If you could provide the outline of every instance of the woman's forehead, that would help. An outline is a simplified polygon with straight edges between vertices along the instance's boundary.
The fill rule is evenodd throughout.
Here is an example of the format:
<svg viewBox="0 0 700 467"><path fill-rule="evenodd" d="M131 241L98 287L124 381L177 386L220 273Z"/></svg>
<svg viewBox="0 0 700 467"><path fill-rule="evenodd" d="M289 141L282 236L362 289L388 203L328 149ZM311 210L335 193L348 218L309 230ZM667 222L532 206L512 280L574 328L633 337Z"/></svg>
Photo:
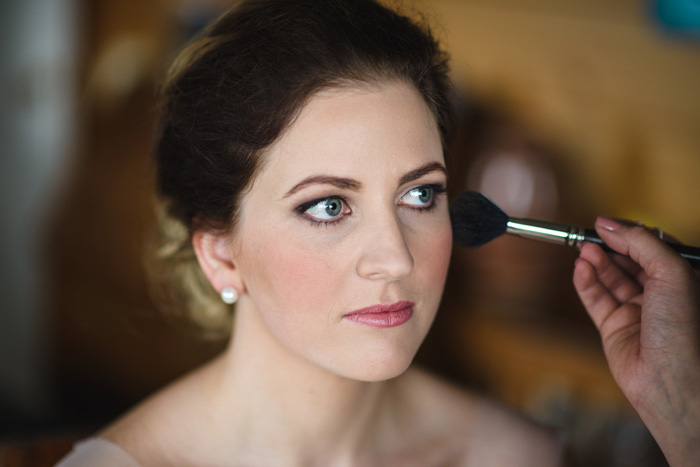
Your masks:
<svg viewBox="0 0 700 467"><path fill-rule="evenodd" d="M291 170L304 164L310 164L320 168L340 164L353 165L391 157L398 162L402 162L401 154L408 160L415 157L442 158L441 140L436 120L423 98L413 86L398 82L379 86L367 87L335 88L319 92L310 99L284 134L267 150L267 163L287 165L286 169Z"/></svg>

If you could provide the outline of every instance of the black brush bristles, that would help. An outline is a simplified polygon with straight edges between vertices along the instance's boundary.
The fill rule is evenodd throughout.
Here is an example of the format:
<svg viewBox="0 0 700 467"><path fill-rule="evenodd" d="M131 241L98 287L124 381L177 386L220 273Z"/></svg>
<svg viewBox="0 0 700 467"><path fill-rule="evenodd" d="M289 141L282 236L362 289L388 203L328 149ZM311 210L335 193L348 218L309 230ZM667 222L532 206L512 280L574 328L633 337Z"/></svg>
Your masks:
<svg viewBox="0 0 700 467"><path fill-rule="evenodd" d="M506 233L509 218L499 207L483 195L474 191L468 191L458 196L451 205L450 210L454 241L466 248L476 248Z"/></svg>

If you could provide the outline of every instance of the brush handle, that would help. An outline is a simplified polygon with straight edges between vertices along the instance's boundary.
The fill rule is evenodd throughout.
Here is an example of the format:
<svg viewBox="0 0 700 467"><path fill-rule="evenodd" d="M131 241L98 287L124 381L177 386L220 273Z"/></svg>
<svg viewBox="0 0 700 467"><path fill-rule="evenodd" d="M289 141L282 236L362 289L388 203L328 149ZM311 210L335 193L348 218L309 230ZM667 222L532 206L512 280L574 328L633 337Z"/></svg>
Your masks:
<svg viewBox="0 0 700 467"><path fill-rule="evenodd" d="M691 246L675 243L666 242L668 246L688 260L694 269L700 269L700 247ZM614 252L608 245L604 243L593 229L583 229L583 233L581 243L586 242L596 243L602 247L605 251Z"/></svg>
<svg viewBox="0 0 700 467"><path fill-rule="evenodd" d="M585 242L595 243L601 246L605 251L615 252L602 241L595 230L566 224L548 222L531 219L517 218L508 218L506 233L532 239L571 246L578 247ZM700 269L700 247L689 246L680 244L666 242L672 249L688 260L693 268Z"/></svg>

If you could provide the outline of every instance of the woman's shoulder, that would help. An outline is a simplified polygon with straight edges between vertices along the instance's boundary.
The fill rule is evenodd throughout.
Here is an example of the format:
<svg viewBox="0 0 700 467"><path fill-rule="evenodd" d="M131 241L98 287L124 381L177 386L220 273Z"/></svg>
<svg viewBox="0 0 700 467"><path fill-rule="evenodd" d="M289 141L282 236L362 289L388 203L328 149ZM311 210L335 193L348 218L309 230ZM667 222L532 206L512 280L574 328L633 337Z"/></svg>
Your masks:
<svg viewBox="0 0 700 467"><path fill-rule="evenodd" d="M143 465L164 464L163 458L172 464L173 447L189 442L200 443L207 431L203 429L201 416L208 409L199 396L206 385L209 365L205 365L171 383L144 400L100 431L98 436L120 447Z"/></svg>
<svg viewBox="0 0 700 467"><path fill-rule="evenodd" d="M58 463L55 467L84 467L98 465L108 465L124 467L136 467L139 465L133 457L118 445L104 438L98 437L86 439L76 444L71 451L62 459Z"/></svg>
<svg viewBox="0 0 700 467"><path fill-rule="evenodd" d="M474 465L508 465L531 466L563 465L565 453L565 439L564 432L560 429L544 426L514 411L489 401L484 401L481 405L481 413L479 419L479 429L473 440L473 455Z"/></svg>
<svg viewBox="0 0 700 467"><path fill-rule="evenodd" d="M465 460L464 465L502 465L535 466L560 465L563 454L564 439L561 431L538 423L525 416L475 393L463 389L422 370L412 368L403 377L401 392L406 403L417 408L413 415L418 423L425 429L432 430L436 436L444 436L461 445Z"/></svg>

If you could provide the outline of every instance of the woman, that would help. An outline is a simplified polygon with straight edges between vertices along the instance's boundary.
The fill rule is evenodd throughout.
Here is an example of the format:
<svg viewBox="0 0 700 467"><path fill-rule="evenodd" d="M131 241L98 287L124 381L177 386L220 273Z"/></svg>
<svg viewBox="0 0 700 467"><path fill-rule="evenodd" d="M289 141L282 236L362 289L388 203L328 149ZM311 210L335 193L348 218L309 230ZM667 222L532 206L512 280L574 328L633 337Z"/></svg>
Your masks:
<svg viewBox="0 0 700 467"><path fill-rule="evenodd" d="M162 116L157 153L159 189L172 219L186 228L183 243L163 250L187 282L180 289L194 290L193 317L209 327L227 318L205 296L214 290L226 304L235 303L230 344L224 354L153 396L75 450L62 466L98 461L114 465L554 465L561 462L561 436L409 366L437 311L449 262L452 240L446 195L445 149L450 127L446 58L428 32L371 0L274 0L245 2L221 17L177 59L162 90ZM594 245L583 247L574 275L577 290L601 331L613 371L670 458L681 462L693 446L681 443L699 431L688 418L685 437L664 431L678 420L669 410L653 411L646 384L653 382L654 356L697 341L695 334L668 327L668 349L647 347L645 340L660 335L660 327L645 324L650 316L673 316L672 327L698 317L697 281L692 271L643 229L600 219L601 234L614 248L629 255L648 272L630 276L631 264L613 262ZM698 353L689 351L662 368L685 371L685 380L666 373L670 380L692 385L698 377ZM640 346L638 333L616 341L641 319L634 305L643 301L642 350L633 355L622 346ZM677 289L678 302L673 305L657 297ZM208 290L197 288L200 273Z"/></svg>

